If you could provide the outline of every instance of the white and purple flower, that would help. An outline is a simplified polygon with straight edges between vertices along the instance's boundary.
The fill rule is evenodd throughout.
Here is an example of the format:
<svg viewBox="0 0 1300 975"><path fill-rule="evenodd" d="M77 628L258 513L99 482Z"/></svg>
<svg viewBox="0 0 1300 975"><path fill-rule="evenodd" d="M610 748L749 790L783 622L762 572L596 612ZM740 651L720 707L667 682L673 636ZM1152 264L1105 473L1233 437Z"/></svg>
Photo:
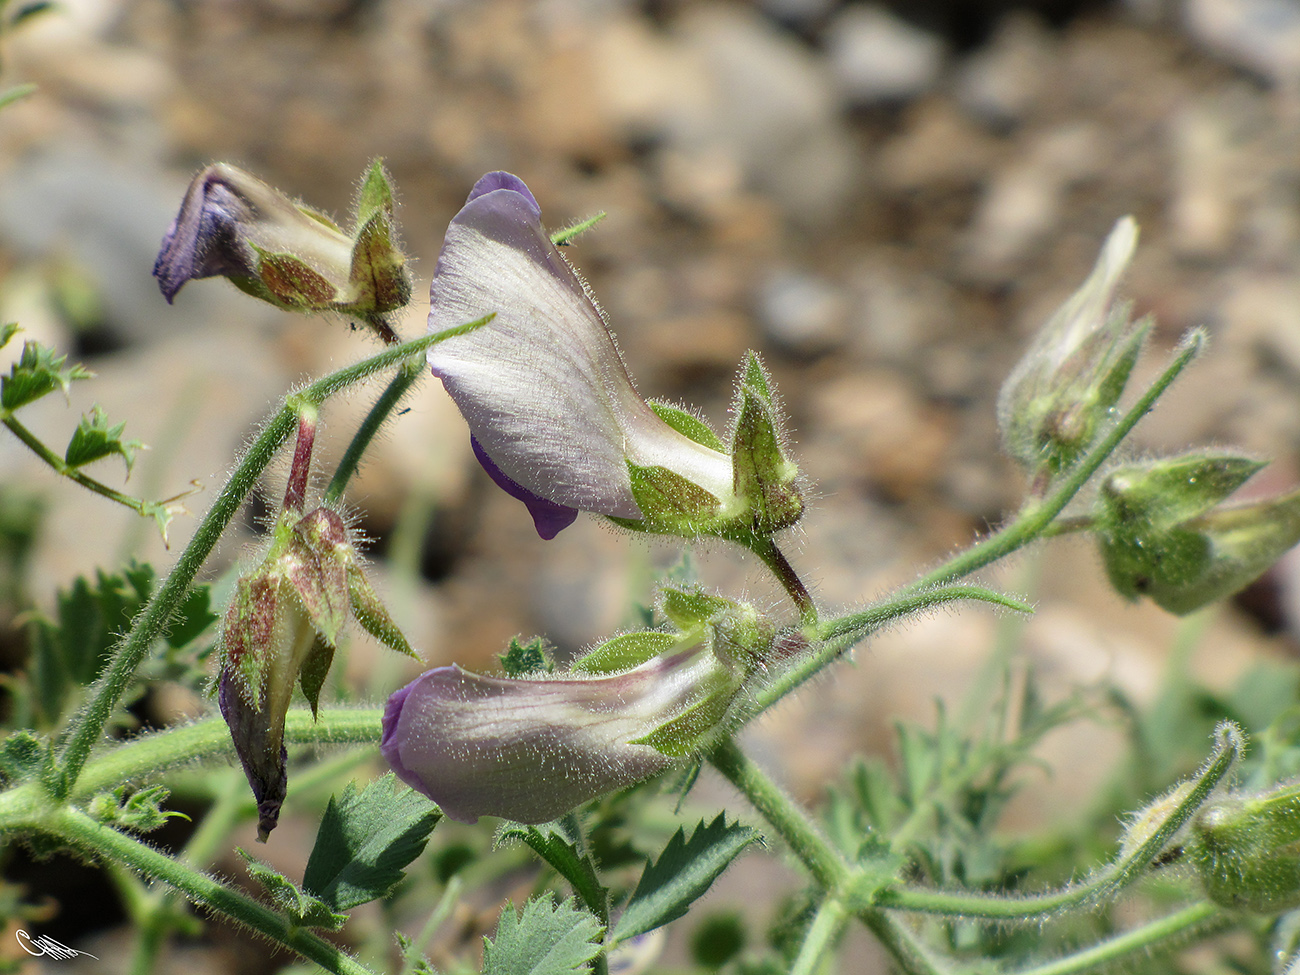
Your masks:
<svg viewBox="0 0 1300 975"><path fill-rule="evenodd" d="M551 539L583 510L630 522L653 520L635 494L631 471L636 468L664 471L674 485L684 483L697 509L721 517L742 506L735 498L731 457L688 436L660 417L635 389L604 318L587 289L542 227L539 205L522 180L501 171L481 178L449 226L432 282L429 327L431 332L496 313L489 325L431 348L427 359L469 423L477 457L497 483L528 506L539 535Z"/></svg>
<svg viewBox="0 0 1300 975"><path fill-rule="evenodd" d="M383 723L382 754L400 778L438 803L448 817L471 824L485 814L527 823L550 822L588 800L634 784L670 768L681 758L675 745L688 752L697 737L717 725L741 684L745 670L701 643L687 648L668 651L618 674L573 672L529 679L478 675L454 666L432 669L389 697Z"/></svg>

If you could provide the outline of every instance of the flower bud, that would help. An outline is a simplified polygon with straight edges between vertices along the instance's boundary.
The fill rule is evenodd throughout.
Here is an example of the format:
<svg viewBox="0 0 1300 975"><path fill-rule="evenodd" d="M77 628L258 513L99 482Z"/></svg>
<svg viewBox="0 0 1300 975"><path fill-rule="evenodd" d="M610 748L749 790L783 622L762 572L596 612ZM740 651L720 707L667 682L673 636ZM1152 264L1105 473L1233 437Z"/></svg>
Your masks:
<svg viewBox="0 0 1300 975"><path fill-rule="evenodd" d="M1131 217L1124 217L1114 226L1088 279L1053 315L1001 389L998 400L999 425L1005 450L1035 477L1050 477L1072 466L1103 433L1112 410L1121 395L1138 356L1150 325L1129 322L1127 306L1112 306L1115 290L1134 253L1138 228Z"/></svg>
<svg viewBox="0 0 1300 975"><path fill-rule="evenodd" d="M1300 906L1300 790L1293 784L1259 796L1231 796L1207 805L1193 822L1188 848L1189 857L1209 899L1224 907L1272 915Z"/></svg>
<svg viewBox="0 0 1300 975"><path fill-rule="evenodd" d="M223 627L217 699L258 804L260 841L276 826L287 785L283 733L294 684L299 683L315 714L321 689L349 615L354 613L368 631L399 652L415 655L389 617L363 573L343 521L337 513L323 507L293 521L286 515L276 527L272 549L258 569L239 578Z"/></svg>
<svg viewBox="0 0 1300 975"><path fill-rule="evenodd" d="M604 318L589 291L542 228L538 203L523 183L508 173L491 173L480 179L449 227L431 287L429 329L435 331L492 314L491 322L479 329L431 348L427 359L469 423L475 454L496 484L527 505L539 534L549 539L573 522L580 509L601 514L633 530L694 536L704 534L730 538L743 531L767 533L794 522L802 508L791 465L784 457L779 422L766 374L752 357L743 375L736 431L730 451L706 423L678 408L646 402L635 389Z"/></svg>
<svg viewBox="0 0 1300 975"><path fill-rule="evenodd" d="M617 636L577 661L568 672L517 679L472 674L454 666L432 669L389 698L380 750L400 778L438 803L448 817L470 823L487 814L532 824L553 820L586 801L660 773L703 746L724 723L734 700L758 662L761 651L746 641L760 630L754 610L728 601L727 609L712 615L709 624L674 634L652 631Z"/></svg>
<svg viewBox="0 0 1300 975"><path fill-rule="evenodd" d="M356 230L348 236L326 216L294 201L266 183L227 163L210 164L192 180L179 212L163 240L153 273L169 303L188 280L223 275L249 294L294 312L334 310L368 319L403 306L410 300L410 281L404 269L405 257L394 243L392 191L378 161L367 174L356 213Z"/></svg>
<svg viewBox="0 0 1300 975"><path fill-rule="evenodd" d="M1171 459L1118 468L1105 479L1096 504L1096 535L1109 578L1118 592L1131 599L1145 595L1170 612L1183 615L1240 590L1268 569L1281 555L1300 541L1300 493L1229 507L1218 506L1264 465L1252 459L1202 452Z"/></svg>

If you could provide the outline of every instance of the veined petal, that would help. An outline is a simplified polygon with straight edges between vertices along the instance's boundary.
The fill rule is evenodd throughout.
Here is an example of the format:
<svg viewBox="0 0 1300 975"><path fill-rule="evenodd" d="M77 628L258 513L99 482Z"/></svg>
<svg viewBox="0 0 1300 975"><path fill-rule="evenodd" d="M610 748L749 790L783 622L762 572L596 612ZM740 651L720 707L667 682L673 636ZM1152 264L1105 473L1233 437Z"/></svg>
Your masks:
<svg viewBox="0 0 1300 975"><path fill-rule="evenodd" d="M472 824L483 814L529 823L547 822L597 796L641 781L670 767L674 761L649 745L631 743L645 737L712 693L733 693L736 685L720 671L723 666L709 649L700 646L653 659L623 674L515 679L476 675L455 666L432 669L391 697L386 710L381 751L399 777L438 803L449 817Z"/></svg>
<svg viewBox="0 0 1300 975"><path fill-rule="evenodd" d="M495 312L487 326L433 347L427 359L467 419L472 435L499 473L524 490L560 506L629 519L644 517L633 497L627 465L667 467L722 499L729 497L732 477L729 457L689 440L658 418L635 390L603 317L586 288L543 229L536 200L521 181L507 173L492 173L481 179L449 227L431 287L430 329L436 331Z"/></svg>

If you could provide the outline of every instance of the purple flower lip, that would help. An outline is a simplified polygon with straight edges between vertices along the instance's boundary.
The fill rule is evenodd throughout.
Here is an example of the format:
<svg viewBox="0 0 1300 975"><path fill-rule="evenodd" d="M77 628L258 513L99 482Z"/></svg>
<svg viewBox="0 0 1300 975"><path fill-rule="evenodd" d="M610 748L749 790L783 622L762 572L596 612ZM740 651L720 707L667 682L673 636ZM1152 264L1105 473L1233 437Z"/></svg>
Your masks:
<svg viewBox="0 0 1300 975"><path fill-rule="evenodd" d="M485 814L527 823L549 822L588 800L641 781L671 767L675 759L639 741L718 691L721 664L709 649L702 646L658 656L624 673L515 679L477 675L453 666L432 669L390 697L383 721L381 753L401 779L439 804L446 816L471 824ZM735 687L723 678L729 694Z"/></svg>
<svg viewBox="0 0 1300 975"><path fill-rule="evenodd" d="M459 407L495 481L529 506L540 534L547 538L572 521L564 509L635 520L645 517L633 496L629 465L667 468L726 503L732 498L733 477L730 457L691 440L660 419L635 389L604 319L585 285L543 230L537 201L518 177L505 173L490 173L479 180L449 227L431 287L430 330L439 330L495 312L496 317L485 327L439 344L428 352L428 362Z"/></svg>

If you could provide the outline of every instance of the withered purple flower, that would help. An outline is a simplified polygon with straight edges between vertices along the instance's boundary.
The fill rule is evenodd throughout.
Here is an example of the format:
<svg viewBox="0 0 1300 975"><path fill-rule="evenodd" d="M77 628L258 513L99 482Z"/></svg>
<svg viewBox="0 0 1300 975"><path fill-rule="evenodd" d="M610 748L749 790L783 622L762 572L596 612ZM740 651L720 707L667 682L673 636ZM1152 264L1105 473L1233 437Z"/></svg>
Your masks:
<svg viewBox="0 0 1300 975"><path fill-rule="evenodd" d="M259 839L264 841L277 823L287 784L284 726L295 683L299 684L315 713L322 687L348 619L354 615L366 630L394 649L415 656L360 568L359 559L340 515L321 507L303 516L287 511L277 524L271 549L260 567L240 578L223 626L217 691L219 705L256 800L259 814Z"/></svg>
<svg viewBox="0 0 1300 975"><path fill-rule="evenodd" d="M540 536L550 539L584 510L653 527L653 515L633 486L633 469L663 471L671 493L701 517L722 517L739 506L734 494L731 457L669 425L636 391L603 316L586 287L542 227L538 202L520 179L500 171L480 178L448 229L432 282L429 327L433 331L495 313L486 327L437 345L427 359L468 421L478 457L495 481L529 507Z"/></svg>
<svg viewBox="0 0 1300 975"><path fill-rule="evenodd" d="M169 303L188 280L224 276L253 296L293 311L335 310L364 318L386 335L376 318L407 303L411 292L404 256L394 243L392 188L378 161L366 175L356 211L354 232L347 235L325 215L299 203L257 178L227 163L210 164L192 180L179 212L163 240L153 273Z"/></svg>

